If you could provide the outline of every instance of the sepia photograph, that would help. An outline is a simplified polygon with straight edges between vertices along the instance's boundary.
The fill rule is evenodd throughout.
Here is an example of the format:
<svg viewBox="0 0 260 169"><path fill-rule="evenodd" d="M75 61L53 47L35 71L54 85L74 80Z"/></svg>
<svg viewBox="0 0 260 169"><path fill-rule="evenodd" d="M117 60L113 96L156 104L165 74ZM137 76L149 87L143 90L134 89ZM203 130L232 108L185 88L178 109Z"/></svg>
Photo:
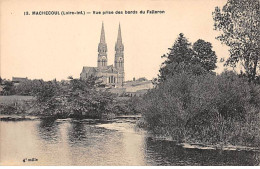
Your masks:
<svg viewBox="0 0 260 169"><path fill-rule="evenodd" d="M260 0L108 0L0 0L0 166L260 166Z"/></svg>

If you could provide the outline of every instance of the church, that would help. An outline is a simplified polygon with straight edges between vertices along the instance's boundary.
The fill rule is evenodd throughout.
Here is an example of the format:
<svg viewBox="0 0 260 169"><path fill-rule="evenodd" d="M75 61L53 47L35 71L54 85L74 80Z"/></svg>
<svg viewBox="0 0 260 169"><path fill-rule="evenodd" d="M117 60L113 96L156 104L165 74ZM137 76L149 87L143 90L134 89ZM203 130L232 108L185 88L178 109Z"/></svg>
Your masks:
<svg viewBox="0 0 260 169"><path fill-rule="evenodd" d="M105 38L105 34L104 25L102 22L100 41L98 45L98 46L97 67L92 67L84 66L80 75L80 78L84 80L85 79L86 79L90 76L100 77L100 80L101 78L103 84L111 86L123 86L124 80L125 80L124 63L124 46L122 41L121 30L120 24L119 24L117 40L115 46L115 50L114 65L107 65L108 60L107 53L107 44Z"/></svg>

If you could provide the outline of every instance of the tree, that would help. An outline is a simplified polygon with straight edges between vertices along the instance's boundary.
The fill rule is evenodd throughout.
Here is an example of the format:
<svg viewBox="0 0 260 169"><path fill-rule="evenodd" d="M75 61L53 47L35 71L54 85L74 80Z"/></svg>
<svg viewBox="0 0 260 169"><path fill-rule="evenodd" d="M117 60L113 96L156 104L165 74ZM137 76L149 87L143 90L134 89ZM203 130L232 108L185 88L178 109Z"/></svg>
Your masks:
<svg viewBox="0 0 260 169"><path fill-rule="evenodd" d="M210 72L216 68L216 65L217 57L215 53L212 49L212 44L203 40L200 39L195 42L192 46L184 36L182 33L180 33L172 48L169 48L170 52L167 54L162 56L162 58L166 58L165 62L163 62L163 63L160 70L159 78L154 80L154 84L158 84L173 76L173 74L187 72L194 75L199 75L204 74Z"/></svg>
<svg viewBox="0 0 260 169"><path fill-rule="evenodd" d="M218 6L213 13L214 25L214 29L222 31L221 35L217 37L218 40L230 47L230 55L225 64L234 67L240 62L243 65L245 73L249 79L249 81L255 80L257 76L257 72L259 71L260 53L260 0L228 0L222 9L222 11Z"/></svg>
<svg viewBox="0 0 260 169"><path fill-rule="evenodd" d="M36 95L40 87L42 87L43 80L39 80L33 79L35 80L28 80L20 82L19 84L15 86L15 93L19 95L28 95L32 96Z"/></svg>
<svg viewBox="0 0 260 169"><path fill-rule="evenodd" d="M185 38L183 33L180 33L179 36L172 47L173 48L169 48L170 52L170 53L167 54L162 56L162 58L166 58L165 62L162 63L162 66L160 70L159 69L160 74L159 77L159 82L166 80L166 77L172 74L177 65L182 64L180 63L189 64L192 57L193 53L191 46L191 43L188 42L187 38Z"/></svg>
<svg viewBox="0 0 260 169"><path fill-rule="evenodd" d="M14 83L11 81L7 80L3 80L3 95L13 95L15 92L14 87Z"/></svg>
<svg viewBox="0 0 260 169"><path fill-rule="evenodd" d="M168 64L174 62L178 63L178 64L182 62L187 63L190 61L193 53L191 48L191 44L192 43L188 42L187 38L185 38L183 33L180 33L179 36L175 42L172 48L168 48L170 49L170 52L168 56L168 60L165 62L168 63Z"/></svg>
<svg viewBox="0 0 260 169"><path fill-rule="evenodd" d="M210 71L214 70L217 66L216 65L217 59L217 55L216 57L215 51L212 50L212 44L209 42L205 42L204 40L200 39L193 44L193 49L195 54L193 58L192 57L193 62L200 64L205 70Z"/></svg>
<svg viewBox="0 0 260 169"><path fill-rule="evenodd" d="M115 96L112 94L101 90L97 87L100 83L97 77L90 76L86 80L78 79L74 79L73 77L69 77L68 83L60 83L54 80L47 82L43 82L36 95L38 109L39 109L38 113L42 115L61 117L82 117L101 118L105 114L111 113L112 111L111 109L113 102Z"/></svg>

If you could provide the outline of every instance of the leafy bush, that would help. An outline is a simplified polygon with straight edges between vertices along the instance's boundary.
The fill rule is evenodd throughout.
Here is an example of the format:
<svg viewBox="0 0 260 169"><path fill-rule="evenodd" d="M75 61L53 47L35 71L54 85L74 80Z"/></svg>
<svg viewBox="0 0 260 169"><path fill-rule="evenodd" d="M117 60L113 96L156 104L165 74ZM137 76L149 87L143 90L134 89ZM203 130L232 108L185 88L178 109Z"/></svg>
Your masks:
<svg viewBox="0 0 260 169"><path fill-rule="evenodd" d="M259 135L260 131L259 108L259 86L255 86L254 84L248 83L247 79L239 78L234 72L225 72L220 75L216 76L209 73L200 75L196 75L184 71L180 73L173 74L172 77L161 83L157 87L146 94L142 101L141 111L147 124L148 129L154 133L165 136L171 136L174 140L181 141L199 142L211 144L223 143L224 144L255 145L259 145L260 138Z"/></svg>
<svg viewBox="0 0 260 169"><path fill-rule="evenodd" d="M112 113L112 108L111 104L113 103L113 95L105 91L99 90L98 91L96 87L97 83L94 82L98 79L91 77L87 80L73 79L72 77L68 83L59 83L55 81L51 81L43 83L39 89L37 95L36 93L37 99L37 106L39 114L44 115L50 116L67 117L82 117L101 118L105 114Z"/></svg>
<svg viewBox="0 0 260 169"><path fill-rule="evenodd" d="M12 114L19 115L24 114L31 108L30 103L32 102L28 102L24 101L22 102L17 102L1 103L0 106L0 114L11 115L11 114L14 115Z"/></svg>

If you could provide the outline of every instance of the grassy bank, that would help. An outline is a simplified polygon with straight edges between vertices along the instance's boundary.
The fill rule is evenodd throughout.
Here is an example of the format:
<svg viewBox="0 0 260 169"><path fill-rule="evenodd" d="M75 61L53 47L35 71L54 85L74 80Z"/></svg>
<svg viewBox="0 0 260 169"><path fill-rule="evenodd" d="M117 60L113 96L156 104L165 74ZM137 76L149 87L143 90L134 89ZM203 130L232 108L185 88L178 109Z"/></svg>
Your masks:
<svg viewBox="0 0 260 169"><path fill-rule="evenodd" d="M26 96L12 95L10 96L0 96L0 114L11 115L28 115L32 114L32 108L35 101L35 98L32 96Z"/></svg>
<svg viewBox="0 0 260 169"><path fill-rule="evenodd" d="M0 104L6 104L15 103L27 101L32 101L30 100L36 99L32 96L28 96L16 95L11 95L7 96L0 96Z"/></svg>

